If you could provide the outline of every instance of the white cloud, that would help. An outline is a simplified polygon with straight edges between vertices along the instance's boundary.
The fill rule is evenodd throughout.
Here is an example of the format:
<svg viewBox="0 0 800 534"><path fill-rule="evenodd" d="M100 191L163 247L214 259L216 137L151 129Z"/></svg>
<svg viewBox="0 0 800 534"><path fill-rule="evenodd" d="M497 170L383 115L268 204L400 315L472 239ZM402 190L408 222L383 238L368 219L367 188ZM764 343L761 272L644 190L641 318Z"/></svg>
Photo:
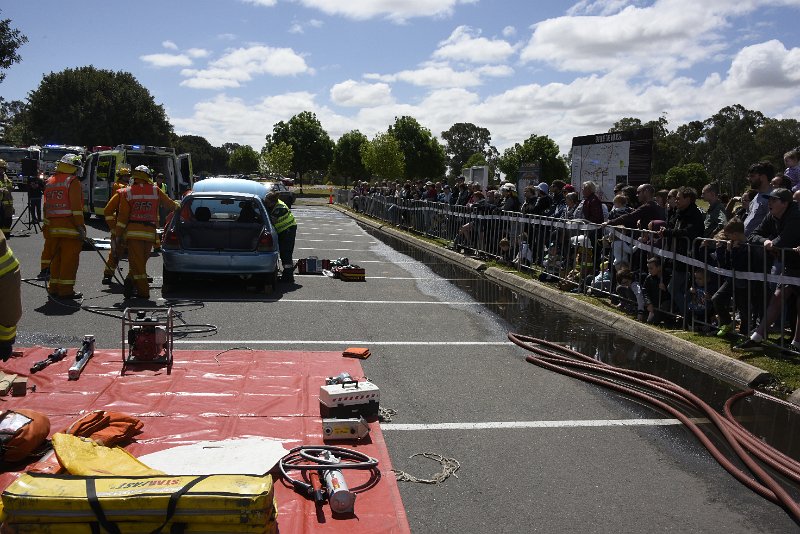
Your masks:
<svg viewBox="0 0 800 534"><path fill-rule="evenodd" d="M190 48L185 52L189 57L194 58L203 58L209 56L209 51L205 49L199 48Z"/></svg>
<svg viewBox="0 0 800 534"><path fill-rule="evenodd" d="M467 4L476 3L477 0L339 0L299 0L299 2L307 7L318 9L329 15L338 15L357 20L365 20L379 17L383 17L396 22L403 22L410 18L421 17L441 17L451 15L455 7L460 4Z"/></svg>
<svg viewBox="0 0 800 534"><path fill-rule="evenodd" d="M502 31L502 35L507 38L512 37L516 35L516 28L513 26L505 26Z"/></svg>
<svg viewBox="0 0 800 534"><path fill-rule="evenodd" d="M277 4L277 0L241 0L245 3L252 4L257 6L268 7L272 7L276 5Z"/></svg>
<svg viewBox="0 0 800 534"><path fill-rule="evenodd" d="M581 0L567 10L567 15L571 16L590 15L598 15L605 16L617 12L623 8L635 3L629 0Z"/></svg>
<svg viewBox="0 0 800 534"><path fill-rule="evenodd" d="M370 73L363 75L367 79L377 80L390 83L400 81L417 86L438 88L455 87L470 87L482 85L484 76L495 77L510 76L513 72L513 68L503 65L487 65L468 70L457 71L446 63L428 62L417 69L405 70L392 74L384 74Z"/></svg>
<svg viewBox="0 0 800 534"><path fill-rule="evenodd" d="M210 89L232 88L241 86L242 83L252 80L254 76L266 74L274 76L288 76L306 73L310 74L314 72L306 63L303 57L289 48L278 48L256 45L246 48L240 48L232 50L220 58L209 63L207 69L185 69L180 73L187 77L180 85L188 87Z"/></svg>
<svg viewBox="0 0 800 534"><path fill-rule="evenodd" d="M466 25L457 27L446 40L439 43L439 48L433 53L433 57L440 59L461 61L475 63L494 63L506 61L514 52L514 47L506 41L497 39L491 40L480 36L480 30L475 30Z"/></svg>
<svg viewBox="0 0 800 534"><path fill-rule="evenodd" d="M304 29L302 24L295 22L296 23L292 23L288 31L289 33L294 34L300 34L304 33Z"/></svg>
<svg viewBox="0 0 800 534"><path fill-rule="evenodd" d="M348 107L372 107L394 103L389 85L384 83L369 84L352 80L347 80L333 86L330 91L330 97L333 102L338 105Z"/></svg>
<svg viewBox="0 0 800 534"><path fill-rule="evenodd" d="M296 34L301 34L305 33L305 27L318 28L322 27L324 23L318 19L310 19L309 21L302 23L304 22L293 21L288 31L289 33Z"/></svg>
<svg viewBox="0 0 800 534"><path fill-rule="evenodd" d="M231 33L221 33L223 34L218 34L216 37L221 40L232 41L236 39L238 35Z"/></svg>
<svg viewBox="0 0 800 534"><path fill-rule="evenodd" d="M789 50L778 40L770 40L770 41L746 47L738 52L732 62L729 72L729 82L743 88L760 88L765 89L793 87L800 81L800 48L793 48Z"/></svg>
<svg viewBox="0 0 800 534"><path fill-rule="evenodd" d="M177 54L157 53L159 54L140 55L140 59L154 67L160 68L171 67L184 67L192 65L192 61L188 56L181 54Z"/></svg>
<svg viewBox="0 0 800 534"><path fill-rule="evenodd" d="M178 50L178 46L174 42L169 40L166 40L162 42L162 47L167 49L174 50Z"/></svg>

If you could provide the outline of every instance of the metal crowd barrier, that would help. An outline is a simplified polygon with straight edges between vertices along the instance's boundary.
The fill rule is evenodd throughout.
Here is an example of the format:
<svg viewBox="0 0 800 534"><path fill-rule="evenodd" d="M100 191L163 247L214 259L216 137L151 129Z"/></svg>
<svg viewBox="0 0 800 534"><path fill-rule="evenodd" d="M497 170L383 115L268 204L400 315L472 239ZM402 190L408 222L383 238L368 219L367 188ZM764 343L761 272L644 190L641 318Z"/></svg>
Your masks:
<svg viewBox="0 0 800 534"><path fill-rule="evenodd" d="M770 255L759 245L742 243L737 253L746 257L746 264L731 267L727 241L699 238L690 243L688 238L663 238L659 232L598 225L584 221L560 219L416 200L411 200L378 194L354 196L353 191L337 190L336 201L367 215L422 235L447 241L447 246L465 253L503 262L542 281L555 283L561 289L579 293L588 292L629 309L641 307L641 299L633 300L617 294L615 264L624 263L635 274L634 280L643 292L648 272L648 258L657 257L663 271L661 278L670 278L655 299L645 299L645 306L651 303L654 315L645 308L644 318L706 333L715 333L727 313L732 321L740 325L740 334L747 335L766 314L772 298L783 311L768 332L779 332L778 343L782 348L792 340L784 335L794 327L798 297L783 290L775 298L776 288L795 285L800 294L800 278L780 274L787 254L798 254L790 249L781 249Z"/></svg>

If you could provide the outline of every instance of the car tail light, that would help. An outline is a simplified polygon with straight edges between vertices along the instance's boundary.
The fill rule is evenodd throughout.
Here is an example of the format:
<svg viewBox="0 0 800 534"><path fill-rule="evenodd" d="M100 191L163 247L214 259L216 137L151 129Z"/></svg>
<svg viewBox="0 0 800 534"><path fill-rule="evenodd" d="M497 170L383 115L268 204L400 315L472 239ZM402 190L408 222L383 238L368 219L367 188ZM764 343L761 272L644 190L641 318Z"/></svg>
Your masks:
<svg viewBox="0 0 800 534"><path fill-rule="evenodd" d="M162 248L167 249L177 249L181 248L180 239L177 232L174 228L170 228L164 235L162 244Z"/></svg>
<svg viewBox="0 0 800 534"><path fill-rule="evenodd" d="M264 231L261 235L258 242L257 246L257 250L261 252L274 251L274 243L273 238L270 232Z"/></svg>

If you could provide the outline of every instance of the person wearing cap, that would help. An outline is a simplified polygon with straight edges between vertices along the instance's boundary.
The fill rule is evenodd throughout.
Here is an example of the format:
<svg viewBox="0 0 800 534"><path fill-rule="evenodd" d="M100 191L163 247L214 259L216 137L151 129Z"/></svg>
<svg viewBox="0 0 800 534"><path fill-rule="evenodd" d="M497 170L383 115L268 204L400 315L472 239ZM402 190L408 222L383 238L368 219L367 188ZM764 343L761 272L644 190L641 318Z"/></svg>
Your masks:
<svg viewBox="0 0 800 534"><path fill-rule="evenodd" d="M500 209L505 212L520 212L520 203L515 184L509 183L505 183L501 189L503 196L500 206Z"/></svg>
<svg viewBox="0 0 800 534"><path fill-rule="evenodd" d="M14 211L12 191L13 191L13 181L6 175L7 165L6 160L0 159L0 230L4 235L8 237L10 233Z"/></svg>
<svg viewBox="0 0 800 534"><path fill-rule="evenodd" d="M82 294L74 291L81 249L86 238L86 229L84 221L82 188L78 176L81 164L81 158L75 154L65 154L57 164L55 172L46 182L44 197L44 218L42 229L45 241L41 259L42 270L40 277L49 269L48 293L55 298L82 299Z"/></svg>
<svg viewBox="0 0 800 534"><path fill-rule="evenodd" d="M441 192L437 195L437 202L447 204L453 204L452 200L453 196L450 185L446 184L443 184Z"/></svg>
<svg viewBox="0 0 800 534"><path fill-rule="evenodd" d="M422 193L422 200L430 201L435 203L437 195L435 185L432 181L426 181L424 189Z"/></svg>
<svg viewBox="0 0 800 534"><path fill-rule="evenodd" d="M280 200L277 191L271 191L264 199L265 207L267 208L268 214L278 236L278 244L282 268L282 281L287 282L293 282L294 278L293 274L294 266L292 257L296 239L297 225L295 218L288 206Z"/></svg>
<svg viewBox="0 0 800 534"><path fill-rule="evenodd" d="M549 195L549 188L547 182L541 182L535 186L536 202L534 206L533 213L540 216L547 216L551 213L552 203L552 199Z"/></svg>
<svg viewBox="0 0 800 534"><path fill-rule="evenodd" d="M104 285L110 285L113 278L114 272L117 268L120 258L125 254L124 243L116 239L117 233L117 228L116 224L120 201L119 192L130 184L131 170L127 164L121 164L116 173L116 180L111 186L112 194L104 209L104 217L107 225L110 231L110 240L111 246L104 270L103 277L101 283ZM122 247L118 247L118 243L122 244Z"/></svg>
<svg viewBox="0 0 800 534"><path fill-rule="evenodd" d="M180 204L172 200L151 181L152 170L144 165L139 165L132 172L133 183L117 193L119 197L119 206L116 225L117 248L121 246L123 237L128 250L130 272L125 281L125 298L131 298L135 294L140 298L149 299L150 295L146 269L146 264L151 252L155 239L158 220L158 209L162 206L173 211L179 209Z"/></svg>
<svg viewBox="0 0 800 534"><path fill-rule="evenodd" d="M748 243L763 246L766 255L782 262L782 275L796 277L800 276L800 253L794 249L800 245L800 210L797 203L793 202L791 190L783 188L776 188L767 194L769 211L760 225L748 238ZM769 302L765 316L749 339L733 348L738 351L746 351L759 350L766 336L766 329L777 321L789 299L797 299L800 305L800 287L787 284L779 284ZM800 352L800 334L796 327L791 349L796 352ZM800 326L800 314L798 314L798 326Z"/></svg>

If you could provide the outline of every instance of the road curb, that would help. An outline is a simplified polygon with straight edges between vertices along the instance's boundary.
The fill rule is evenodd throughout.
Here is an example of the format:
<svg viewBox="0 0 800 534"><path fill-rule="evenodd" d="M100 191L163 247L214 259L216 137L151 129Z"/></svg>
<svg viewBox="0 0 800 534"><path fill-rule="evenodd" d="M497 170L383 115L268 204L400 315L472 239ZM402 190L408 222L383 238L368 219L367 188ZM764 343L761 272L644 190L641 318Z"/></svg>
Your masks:
<svg viewBox="0 0 800 534"><path fill-rule="evenodd" d="M485 263L415 237L382 223L352 212L339 206L332 207L369 227L447 260L477 271L483 271L484 276L509 288L550 304L563 308L595 322L611 328L643 345L716 377L743 386L754 386L770 382L774 377L764 370L676 337L633 319L579 300L558 290L495 267L487 267ZM800 388L788 398L793 404L800 405Z"/></svg>

